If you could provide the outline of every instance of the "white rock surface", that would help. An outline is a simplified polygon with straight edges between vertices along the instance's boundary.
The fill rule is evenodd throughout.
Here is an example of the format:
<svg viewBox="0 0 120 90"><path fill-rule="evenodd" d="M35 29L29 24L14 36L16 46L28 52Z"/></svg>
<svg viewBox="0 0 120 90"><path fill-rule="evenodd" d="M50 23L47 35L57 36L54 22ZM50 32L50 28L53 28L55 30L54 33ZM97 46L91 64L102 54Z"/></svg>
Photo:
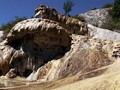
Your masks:
<svg viewBox="0 0 120 90"><path fill-rule="evenodd" d="M109 14L108 11L110 8L107 8L103 9L91 10L85 13L80 14L79 16L82 16L85 20L87 23L100 27L101 26L104 21L105 23L106 18L108 15Z"/></svg>
<svg viewBox="0 0 120 90"><path fill-rule="evenodd" d="M30 81L34 80L37 80L40 68L36 71L34 71L25 79L28 80L32 80Z"/></svg>
<svg viewBox="0 0 120 90"><path fill-rule="evenodd" d="M90 33L90 37L91 36L94 38L98 38L104 40L112 40L119 41L120 39L120 33L119 33L106 29L99 28L94 26L90 24L88 24L88 27L90 31L91 29Z"/></svg>
<svg viewBox="0 0 120 90"><path fill-rule="evenodd" d="M4 31L0 31L0 41L1 43L2 39L1 37L3 36Z"/></svg>

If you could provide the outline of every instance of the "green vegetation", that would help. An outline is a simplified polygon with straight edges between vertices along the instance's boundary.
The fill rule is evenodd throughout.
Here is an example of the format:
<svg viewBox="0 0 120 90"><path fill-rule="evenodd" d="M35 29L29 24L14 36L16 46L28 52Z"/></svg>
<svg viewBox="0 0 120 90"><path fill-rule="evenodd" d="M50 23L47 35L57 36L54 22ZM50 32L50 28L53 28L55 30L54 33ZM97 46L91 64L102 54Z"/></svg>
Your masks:
<svg viewBox="0 0 120 90"><path fill-rule="evenodd" d="M63 8L65 12L66 13L64 14L69 16L69 12L73 9L72 8L74 5L73 1L70 1L68 0L64 2Z"/></svg>
<svg viewBox="0 0 120 90"><path fill-rule="evenodd" d="M105 21L101 27L102 28L103 28L116 31L119 32L120 32L120 21L115 21L111 18L108 18L106 22Z"/></svg>
<svg viewBox="0 0 120 90"><path fill-rule="evenodd" d="M120 0L115 0L115 1L112 8L109 12L109 15L111 16L108 16L106 22L104 23L102 23L104 24L100 27L112 30L117 30L115 31L120 32Z"/></svg>
<svg viewBox="0 0 120 90"><path fill-rule="evenodd" d="M83 16L76 15L72 17L75 18L83 22L85 22L85 20Z"/></svg>
<svg viewBox="0 0 120 90"><path fill-rule="evenodd" d="M23 20L28 19L25 17L18 17L16 16L14 20L11 21L6 24L4 24L1 26L0 27L1 32L2 30L6 32L9 32L15 24Z"/></svg>
<svg viewBox="0 0 120 90"><path fill-rule="evenodd" d="M112 19L111 16L107 16L106 19L106 21L102 24L101 28L112 30L116 29L115 28L115 24Z"/></svg>
<svg viewBox="0 0 120 90"><path fill-rule="evenodd" d="M112 12L112 18L115 19L119 19L120 22L120 0L115 0Z"/></svg>
<svg viewBox="0 0 120 90"><path fill-rule="evenodd" d="M108 8L113 7L113 4L112 3L108 3L106 4L101 8Z"/></svg>
<svg viewBox="0 0 120 90"><path fill-rule="evenodd" d="M9 32L13 27L14 25L23 20L28 19L25 17L18 17L16 16L14 20L11 21L6 24L4 24L1 26L0 27L0 31L4 31L4 34L2 38L4 40Z"/></svg>

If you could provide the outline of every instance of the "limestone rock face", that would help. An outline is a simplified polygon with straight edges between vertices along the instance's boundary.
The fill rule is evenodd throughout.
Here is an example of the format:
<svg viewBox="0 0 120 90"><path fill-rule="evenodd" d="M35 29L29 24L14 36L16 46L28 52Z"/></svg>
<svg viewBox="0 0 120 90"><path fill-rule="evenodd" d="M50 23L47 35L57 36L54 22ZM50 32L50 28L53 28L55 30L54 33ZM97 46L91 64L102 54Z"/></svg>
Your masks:
<svg viewBox="0 0 120 90"><path fill-rule="evenodd" d="M8 73L7 72L6 77L13 78L17 77L16 70L14 69L10 69Z"/></svg>
<svg viewBox="0 0 120 90"><path fill-rule="evenodd" d="M79 76L79 80L82 79L93 77L97 76L103 73L106 69L100 70L99 69L109 65L113 63L115 61L120 59L119 56L119 42L113 41L118 39L113 38L113 40L107 39L106 40L92 37L93 38L89 38L85 36L73 35L72 36L72 42L71 49L61 58L56 60L56 59L49 62L45 65L40 68L38 78L41 81L47 81L56 80L62 78L64 78L78 74L82 76ZM114 35L113 36L114 38Z"/></svg>
<svg viewBox="0 0 120 90"><path fill-rule="evenodd" d="M10 62L9 63L14 70L15 68L15 72L19 74L18 75L27 77L32 71L37 71L38 68L54 58L58 58L62 57L65 53L66 52L70 49L71 42L71 38L65 29L60 26L59 25L57 22L52 21L44 19L34 18L33 19L29 19L21 22L17 24L13 27L11 31L8 35L6 39L6 43L5 44L10 46L15 50L13 54L10 58Z"/></svg>
<svg viewBox="0 0 120 90"><path fill-rule="evenodd" d="M35 18L37 18L50 19L50 20L58 22L62 27L66 29L69 33L81 35L88 35L89 32L88 31L87 24L85 22L81 22L80 20L70 17L64 15L58 12L53 8L50 7L46 5L39 5L35 11Z"/></svg>
<svg viewBox="0 0 120 90"><path fill-rule="evenodd" d="M94 26L90 24L88 24L88 26L90 33L90 37L97 38L98 38L102 40L116 41L119 41L120 39L120 34L116 32L106 29L99 28Z"/></svg>
<svg viewBox="0 0 120 90"><path fill-rule="evenodd" d="M109 15L109 12L108 11L112 9L110 8L103 8L105 9L101 9L91 10L85 13L80 14L79 16L84 18L87 23L100 27L101 27L102 24L106 21L106 17L110 16Z"/></svg>
<svg viewBox="0 0 120 90"><path fill-rule="evenodd" d="M119 59L120 57L120 42L115 42L113 47L112 50L112 56L117 59Z"/></svg>
<svg viewBox="0 0 120 90"><path fill-rule="evenodd" d="M0 41L1 43L2 39L4 31L0 31Z"/></svg>
<svg viewBox="0 0 120 90"><path fill-rule="evenodd" d="M11 47L7 45L0 45L0 65L1 75L5 75L10 69L10 61L13 54L14 53L14 49Z"/></svg>
<svg viewBox="0 0 120 90"><path fill-rule="evenodd" d="M56 80L62 78L69 77L67 76L72 76L78 74L89 73L95 70L105 66L109 65L113 63L112 58L113 58L111 53L110 56L112 57L108 57L109 54L106 51L105 53L106 48L104 48L104 43L100 40L89 39L86 37L79 36L73 35L72 36L72 45L70 51L65 54L61 59L51 61L47 64L44 66L40 68L38 79L42 81L47 81ZM83 79L90 77L96 76L102 73L98 71L99 72L96 72L87 76L85 75L84 75L80 78ZM107 47L111 47L109 46L107 45ZM110 51L111 50L107 51L110 52Z"/></svg>

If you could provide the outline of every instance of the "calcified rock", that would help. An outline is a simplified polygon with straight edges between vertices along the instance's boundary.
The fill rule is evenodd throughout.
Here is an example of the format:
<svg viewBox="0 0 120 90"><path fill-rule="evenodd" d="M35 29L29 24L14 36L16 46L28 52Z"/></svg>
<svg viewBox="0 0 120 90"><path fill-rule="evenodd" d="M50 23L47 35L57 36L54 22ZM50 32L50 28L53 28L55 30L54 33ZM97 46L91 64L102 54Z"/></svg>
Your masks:
<svg viewBox="0 0 120 90"><path fill-rule="evenodd" d="M2 36L3 38L4 31L0 31L0 43L2 40Z"/></svg>
<svg viewBox="0 0 120 90"><path fill-rule="evenodd" d="M34 81L32 80L37 80L40 73L39 72L40 68L36 71L34 71L25 79L29 80Z"/></svg>
<svg viewBox="0 0 120 90"><path fill-rule="evenodd" d="M88 24L88 28L90 32L90 36L93 38L98 38L102 40L110 40L108 41L112 40L110 41L116 41L114 40L119 41L120 39L120 34L116 32L106 29L99 28L94 26L90 24Z"/></svg>
<svg viewBox="0 0 120 90"><path fill-rule="evenodd" d="M82 22L77 19L66 16L58 12L53 8L50 7L46 5L39 5L35 11L35 18L39 18L48 19L58 22L59 22L59 24L71 33L83 35L88 35L89 34L88 30L87 25L86 23Z"/></svg>
<svg viewBox="0 0 120 90"><path fill-rule="evenodd" d="M0 45L0 69L2 72L1 71L2 75L5 75L10 69L10 64L9 63L14 52L14 49L11 47L7 45Z"/></svg>
<svg viewBox="0 0 120 90"><path fill-rule="evenodd" d="M40 5L36 11L36 13L35 18L31 19L28 19L18 23L13 27L8 35L5 40L1 43L0 44L1 45L0 50L1 59L0 68L6 75L6 77L13 78L17 76L27 77L25 78L28 80L37 80L41 82L52 81L73 76L77 77L72 79L73 81L80 80L93 77L98 76L104 73L104 72L108 69L103 67L106 67L112 64L115 60L119 60L120 56L119 54L120 44L119 42L120 38L120 34L115 32L110 31L105 29L101 29L93 26L89 24L86 24L76 19L71 18L63 15L57 12L56 10L46 6L42 5Z"/></svg>
<svg viewBox="0 0 120 90"><path fill-rule="evenodd" d="M113 62L110 58L105 55L104 49L102 49L104 45L103 45L101 40L88 39L87 37L78 36L76 35L72 35L72 40L73 38L72 43L73 43L69 52L66 53L65 56L60 59L52 61L51 61L47 64L43 66L40 70L38 78L39 79L42 81L49 81L58 79L63 78L70 76L72 76L79 73L80 74L90 72L97 69L110 64ZM80 79L84 79L88 77L92 77L98 75L96 71L96 74L92 74L91 76L91 74L86 77L86 74L85 76L83 75L82 77L85 77ZM96 43L100 43L101 44L96 44Z"/></svg>
<svg viewBox="0 0 120 90"><path fill-rule="evenodd" d="M56 80L62 78L69 77L67 76L72 76L78 74L83 74L83 75L79 77L79 80L82 79L93 77L99 75L105 71L103 70L93 71L95 70L105 66L107 66L113 63L114 61L119 59L119 41L117 42L116 41L119 40L119 34L118 33L107 30L103 31L103 36L106 36L106 40L104 37L99 36L100 33L96 33L97 32L102 29L98 29L97 27L94 27L95 29L90 32L93 33L92 39L85 36L74 35L70 36L72 37L72 45L70 50L62 58L57 60L53 60L49 62L45 65L40 68L39 73L40 73L38 77L37 78L41 81L47 81ZM117 50L117 52L115 56L114 54L115 50L114 48L118 49ZM112 36L107 36L109 31L110 33ZM94 38L96 37L94 35L95 35L99 38ZM85 72L87 74L84 74ZM94 31L96 30L96 32ZM113 35L112 34L113 32ZM116 56L116 59L115 57Z"/></svg>
<svg viewBox="0 0 120 90"><path fill-rule="evenodd" d="M10 69L8 73L7 72L6 77L10 78L14 78L17 77L16 70L14 69Z"/></svg>
<svg viewBox="0 0 120 90"><path fill-rule="evenodd" d="M120 42L114 42L114 45L112 49L112 56L116 59L120 59Z"/></svg>
<svg viewBox="0 0 120 90"><path fill-rule="evenodd" d="M71 44L71 39L69 35L65 29L60 26L59 27L59 23L45 19L33 18L34 19L29 19L21 22L15 25L12 29L8 35L6 39L6 44L10 46L15 49L15 51L13 55L11 56L9 64L11 65L11 67L15 69L15 71L18 75L27 77L32 71L37 71L38 68L54 58L59 58L63 56L69 49ZM6 76L9 76L9 72L8 75Z"/></svg>

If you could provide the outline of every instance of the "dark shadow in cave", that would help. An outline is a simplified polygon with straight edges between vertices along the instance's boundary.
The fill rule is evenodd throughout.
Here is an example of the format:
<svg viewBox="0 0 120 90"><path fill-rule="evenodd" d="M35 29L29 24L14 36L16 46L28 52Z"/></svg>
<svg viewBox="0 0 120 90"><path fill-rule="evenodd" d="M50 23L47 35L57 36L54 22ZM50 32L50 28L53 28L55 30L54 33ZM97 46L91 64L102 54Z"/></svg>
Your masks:
<svg viewBox="0 0 120 90"><path fill-rule="evenodd" d="M30 69L26 69L23 74L23 75L25 78L29 76L33 71Z"/></svg>
<svg viewBox="0 0 120 90"><path fill-rule="evenodd" d="M12 47L17 50L19 50L21 46L23 41L25 40L22 39L16 39L11 42L9 42L6 44Z"/></svg>
<svg viewBox="0 0 120 90"><path fill-rule="evenodd" d="M27 58L25 60L19 60L23 58L21 57L25 57L24 56L20 57L19 56L15 58L14 57L15 61L14 59L11 66L13 68L18 68L15 70L18 70L23 69L24 71L25 72L15 71L18 73L16 74L20 76L24 75L22 76L27 77L34 71L37 71L38 69L39 68L50 61L54 59L54 60L57 59L62 58L65 54L65 53L69 51L71 47L71 41L70 41L68 46L63 46L59 43L55 44L57 43L53 44L47 43L44 41L39 41L39 43L35 43L34 41L34 37L32 35L28 35L19 39L16 39L11 42L7 43L7 45L11 45L10 46L17 50L21 50L22 47L22 51L23 50L27 57ZM27 67L27 66L31 66L26 64L26 66L24 69L20 67L22 67L25 65L22 65L26 63L24 62L28 62L29 61L24 61L27 60L28 60L28 57L32 66L31 67ZM39 38L41 38L40 36ZM46 38L45 36L44 38Z"/></svg>
<svg viewBox="0 0 120 90"><path fill-rule="evenodd" d="M3 72L0 68L0 76L4 75L3 74Z"/></svg>

